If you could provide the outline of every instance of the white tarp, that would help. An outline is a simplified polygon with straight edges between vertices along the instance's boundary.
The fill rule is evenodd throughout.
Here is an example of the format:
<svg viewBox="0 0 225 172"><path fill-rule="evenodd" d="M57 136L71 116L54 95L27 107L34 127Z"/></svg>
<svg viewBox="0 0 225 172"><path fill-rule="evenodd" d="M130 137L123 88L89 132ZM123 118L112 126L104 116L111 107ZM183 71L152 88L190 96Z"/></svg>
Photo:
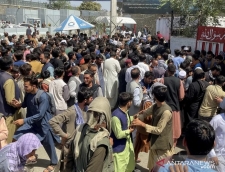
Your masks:
<svg viewBox="0 0 225 172"><path fill-rule="evenodd" d="M133 19L129 17L117 17L117 22L116 24L120 26L122 26L124 24L136 24L136 21ZM110 23L110 17L108 16L100 16L96 18L96 21L101 23L105 23L107 25L111 24Z"/></svg>

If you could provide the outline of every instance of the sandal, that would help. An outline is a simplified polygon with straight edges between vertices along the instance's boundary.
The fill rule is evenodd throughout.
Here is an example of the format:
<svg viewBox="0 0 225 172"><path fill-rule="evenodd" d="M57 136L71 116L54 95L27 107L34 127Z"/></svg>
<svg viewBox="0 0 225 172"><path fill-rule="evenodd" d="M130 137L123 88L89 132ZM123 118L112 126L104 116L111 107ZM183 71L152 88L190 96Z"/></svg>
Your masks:
<svg viewBox="0 0 225 172"><path fill-rule="evenodd" d="M43 172L53 172L56 166L57 165L49 165L46 169L45 168Z"/></svg>
<svg viewBox="0 0 225 172"><path fill-rule="evenodd" d="M33 159L27 159L25 166L26 165L32 165L37 163L38 155L37 154L33 155L36 157Z"/></svg>
<svg viewBox="0 0 225 172"><path fill-rule="evenodd" d="M136 163L140 163L141 161L142 160L138 159L137 158Z"/></svg>

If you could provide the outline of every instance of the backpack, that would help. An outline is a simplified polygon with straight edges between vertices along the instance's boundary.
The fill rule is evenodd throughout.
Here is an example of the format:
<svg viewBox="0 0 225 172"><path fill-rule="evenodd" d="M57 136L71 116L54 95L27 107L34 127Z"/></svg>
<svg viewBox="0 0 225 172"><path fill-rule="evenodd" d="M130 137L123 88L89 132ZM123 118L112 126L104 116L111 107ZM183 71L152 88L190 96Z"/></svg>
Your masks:
<svg viewBox="0 0 225 172"><path fill-rule="evenodd" d="M56 114L56 107L52 94L48 92L46 92L42 90L38 90L38 91L35 97L35 101L39 106L40 102L40 95L41 97L42 93L46 93L48 95L49 99L50 108L50 112L54 117Z"/></svg>

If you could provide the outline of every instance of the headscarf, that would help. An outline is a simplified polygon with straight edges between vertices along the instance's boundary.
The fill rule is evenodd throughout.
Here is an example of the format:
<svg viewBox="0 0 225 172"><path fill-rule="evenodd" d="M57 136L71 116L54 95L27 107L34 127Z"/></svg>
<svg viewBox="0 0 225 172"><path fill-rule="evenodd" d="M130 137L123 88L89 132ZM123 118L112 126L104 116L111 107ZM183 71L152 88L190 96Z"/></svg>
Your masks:
<svg viewBox="0 0 225 172"><path fill-rule="evenodd" d="M31 133L29 133L21 136L16 142L12 143L9 145L10 147L9 151L6 156L7 156L9 162L8 166L9 164L10 171L14 172L18 172L22 171L27 159L26 156L34 150L37 150L41 145L41 143L37 137L37 136Z"/></svg>
<svg viewBox="0 0 225 172"><path fill-rule="evenodd" d="M111 107L107 98L103 97L96 97L89 106L88 109L87 113L88 119L86 124L87 124L91 127L89 128L94 128L97 124L101 125L104 121L106 124L106 128L100 127L94 138L91 140L90 144L90 148L93 152L95 151L97 147L97 143L105 137L109 137L111 132ZM77 127L77 131L74 142L75 148L75 159L77 159L79 155L79 148L78 144L81 136L81 133L85 124L84 124ZM96 120L94 117L94 113L99 113L99 115L100 121L96 121Z"/></svg>

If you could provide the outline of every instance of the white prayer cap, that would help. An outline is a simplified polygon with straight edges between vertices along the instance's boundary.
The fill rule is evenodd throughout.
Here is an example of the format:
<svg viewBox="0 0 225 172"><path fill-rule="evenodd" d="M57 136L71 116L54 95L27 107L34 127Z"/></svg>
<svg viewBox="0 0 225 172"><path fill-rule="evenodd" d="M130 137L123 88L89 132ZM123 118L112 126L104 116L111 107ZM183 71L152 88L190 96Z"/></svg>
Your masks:
<svg viewBox="0 0 225 172"><path fill-rule="evenodd" d="M180 71L179 74L179 78L181 79L185 79L186 77L186 72L184 71Z"/></svg>

